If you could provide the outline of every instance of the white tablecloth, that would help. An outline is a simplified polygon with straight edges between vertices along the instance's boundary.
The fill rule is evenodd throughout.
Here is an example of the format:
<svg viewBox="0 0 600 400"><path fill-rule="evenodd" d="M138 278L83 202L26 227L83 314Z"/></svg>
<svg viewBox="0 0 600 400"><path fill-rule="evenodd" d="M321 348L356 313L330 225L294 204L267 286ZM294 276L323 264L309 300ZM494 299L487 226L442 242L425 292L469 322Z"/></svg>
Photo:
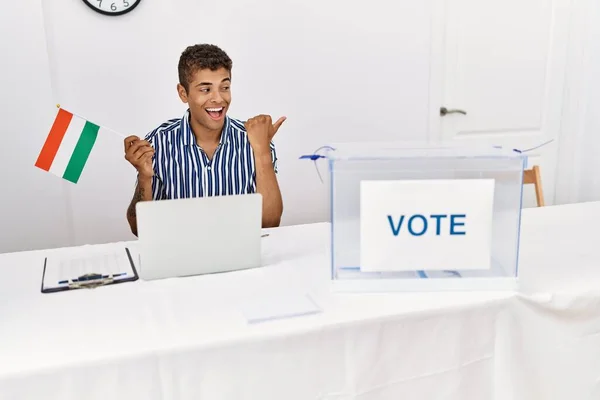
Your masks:
<svg viewBox="0 0 600 400"><path fill-rule="evenodd" d="M510 370L506 375L497 371L503 386L512 386L511 399L576 400L600 400L600 235L597 227L600 220L600 201L580 204L525 210L523 220L520 277L520 291L510 303L509 313L498 335L505 346L495 352L505 358L502 371Z"/></svg>
<svg viewBox="0 0 600 400"><path fill-rule="evenodd" d="M275 229L263 240L265 268L223 274L122 284L93 289L41 295L40 282L44 256L69 249L0 255L0 399L25 399L288 399L369 400L409 398L414 399L597 399L600 370L600 295L593 291L600 281L597 234L584 228L600 218L600 203L524 210L521 269L524 293L486 292L335 295L329 292L328 225L318 224ZM310 294L324 311L320 314L249 325L241 312L243 304L256 299L273 299L278 291ZM117 247L136 244L120 243L103 245Z"/></svg>

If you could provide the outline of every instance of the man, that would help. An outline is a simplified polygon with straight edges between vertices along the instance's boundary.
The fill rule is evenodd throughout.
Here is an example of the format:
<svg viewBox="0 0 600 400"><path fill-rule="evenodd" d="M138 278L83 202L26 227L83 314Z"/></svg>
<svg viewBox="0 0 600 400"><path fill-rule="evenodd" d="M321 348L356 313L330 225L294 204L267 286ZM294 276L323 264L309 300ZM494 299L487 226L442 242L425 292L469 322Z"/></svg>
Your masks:
<svg viewBox="0 0 600 400"><path fill-rule="evenodd" d="M136 203L142 201L254 193L259 192L263 197L262 227L279 227L283 207L281 195L276 176L276 152L272 140L285 118L281 118L273 124L270 115L259 115L244 123L226 115L231 102L231 79L232 61L224 51L213 45L203 44L188 47L181 55L178 66L179 78L177 89L180 99L189 106L182 118L169 120L150 133L142 140L136 136L129 136L124 141L126 159L137 169L138 177L133 198L128 208L127 217L132 233L137 236Z"/></svg>

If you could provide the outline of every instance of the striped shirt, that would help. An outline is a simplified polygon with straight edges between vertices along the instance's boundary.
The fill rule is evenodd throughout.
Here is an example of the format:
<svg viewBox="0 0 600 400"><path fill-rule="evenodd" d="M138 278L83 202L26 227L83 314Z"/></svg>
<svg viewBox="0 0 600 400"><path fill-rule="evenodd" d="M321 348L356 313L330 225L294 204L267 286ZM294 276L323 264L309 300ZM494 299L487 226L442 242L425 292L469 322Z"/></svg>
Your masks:
<svg viewBox="0 0 600 400"><path fill-rule="evenodd" d="M226 116L220 140L211 160L197 143L189 122L189 109L181 119L170 119L144 137L155 150L153 161L154 176L152 182L152 199L157 200L213 196L246 194L256 192L256 175L253 151L249 142L243 122ZM271 141L271 156L275 172L277 172L277 159L274 145Z"/></svg>

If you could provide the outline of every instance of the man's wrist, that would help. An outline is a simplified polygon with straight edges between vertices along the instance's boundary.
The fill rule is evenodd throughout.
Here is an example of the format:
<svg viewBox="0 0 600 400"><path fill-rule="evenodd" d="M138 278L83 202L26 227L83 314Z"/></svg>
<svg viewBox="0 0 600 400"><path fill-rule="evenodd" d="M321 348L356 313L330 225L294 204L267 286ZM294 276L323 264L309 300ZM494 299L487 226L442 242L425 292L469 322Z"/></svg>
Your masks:
<svg viewBox="0 0 600 400"><path fill-rule="evenodd" d="M269 153L270 151L270 142L262 143L261 142L263 141L250 141L250 145L251 145L253 151L257 157L265 153Z"/></svg>
<svg viewBox="0 0 600 400"><path fill-rule="evenodd" d="M139 174L141 175L138 175L138 181L140 185L147 184L151 184L152 182L152 176L143 175Z"/></svg>
<svg viewBox="0 0 600 400"><path fill-rule="evenodd" d="M255 163L260 164L271 164L272 160L271 159L271 154L270 149L266 151L256 152L254 153Z"/></svg>

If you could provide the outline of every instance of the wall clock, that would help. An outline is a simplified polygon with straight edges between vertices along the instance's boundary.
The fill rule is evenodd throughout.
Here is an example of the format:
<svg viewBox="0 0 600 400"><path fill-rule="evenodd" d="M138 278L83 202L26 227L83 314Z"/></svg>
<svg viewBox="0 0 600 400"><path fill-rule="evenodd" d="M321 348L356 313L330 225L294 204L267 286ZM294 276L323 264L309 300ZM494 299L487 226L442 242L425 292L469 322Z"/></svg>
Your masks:
<svg viewBox="0 0 600 400"><path fill-rule="evenodd" d="M95 11L100 13L104 15L115 16L122 15L127 13L133 10L142 0L84 0L82 1Z"/></svg>

